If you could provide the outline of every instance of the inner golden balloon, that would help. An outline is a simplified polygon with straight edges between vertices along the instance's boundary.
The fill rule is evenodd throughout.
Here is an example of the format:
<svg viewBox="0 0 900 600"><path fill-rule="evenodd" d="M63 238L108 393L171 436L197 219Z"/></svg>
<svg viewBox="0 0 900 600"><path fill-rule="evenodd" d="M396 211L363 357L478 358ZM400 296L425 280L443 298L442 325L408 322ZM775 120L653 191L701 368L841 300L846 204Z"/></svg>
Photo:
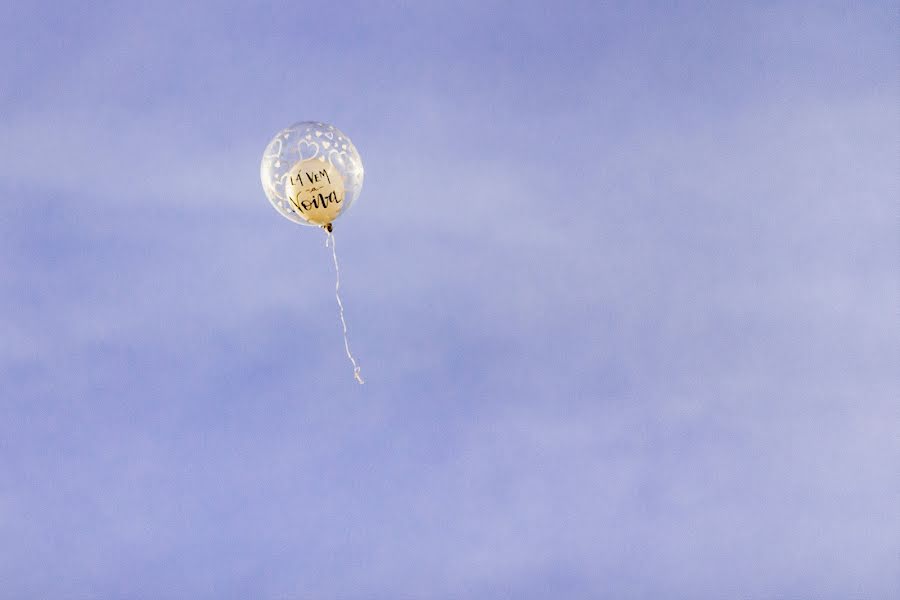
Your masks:
<svg viewBox="0 0 900 600"><path fill-rule="evenodd" d="M311 223L324 226L332 222L341 212L345 197L345 190L343 178L339 171L326 160L315 158L298 162L290 171L285 186L285 193L293 208L300 217Z"/></svg>

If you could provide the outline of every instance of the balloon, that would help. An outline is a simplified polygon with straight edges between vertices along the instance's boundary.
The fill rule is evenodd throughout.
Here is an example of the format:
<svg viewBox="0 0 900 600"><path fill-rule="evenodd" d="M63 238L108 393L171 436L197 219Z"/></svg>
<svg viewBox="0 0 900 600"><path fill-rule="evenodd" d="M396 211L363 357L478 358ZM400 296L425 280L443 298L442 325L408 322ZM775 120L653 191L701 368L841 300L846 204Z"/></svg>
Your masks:
<svg viewBox="0 0 900 600"><path fill-rule="evenodd" d="M326 246L330 246L335 270L335 296L337 301L346 354L353 367L353 376L359 384L364 383L358 362L351 352L343 303L340 296L340 272L331 223L350 208L360 194L364 175L362 163L357 150L349 138L334 126L319 122L299 122L281 131L268 144L263 154L260 170L262 186L269 201L280 214L295 223L323 227L326 231Z"/></svg>
<svg viewBox="0 0 900 600"><path fill-rule="evenodd" d="M358 152L349 138L334 126L319 122L299 122L281 131L270 142L264 151L260 169L262 186L269 201L280 214L293 222L305 225L328 227L337 218L346 212L359 196L363 184L364 170Z"/></svg>

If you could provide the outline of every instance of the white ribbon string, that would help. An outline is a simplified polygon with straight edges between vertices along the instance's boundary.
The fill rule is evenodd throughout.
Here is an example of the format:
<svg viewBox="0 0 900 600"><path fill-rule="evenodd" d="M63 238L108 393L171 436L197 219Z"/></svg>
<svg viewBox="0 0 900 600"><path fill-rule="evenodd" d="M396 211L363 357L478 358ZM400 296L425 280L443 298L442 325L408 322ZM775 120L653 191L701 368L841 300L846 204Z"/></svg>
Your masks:
<svg viewBox="0 0 900 600"><path fill-rule="evenodd" d="M359 384L365 383L360 374L360 367L351 352L348 339L348 330L344 315L344 307L339 293L340 283L340 271L336 251L334 234L328 227L326 230L327 235L325 245L331 247L336 276L335 295L339 309L339 313L343 331L343 337L346 353L353 366L353 375L355 379Z"/></svg>

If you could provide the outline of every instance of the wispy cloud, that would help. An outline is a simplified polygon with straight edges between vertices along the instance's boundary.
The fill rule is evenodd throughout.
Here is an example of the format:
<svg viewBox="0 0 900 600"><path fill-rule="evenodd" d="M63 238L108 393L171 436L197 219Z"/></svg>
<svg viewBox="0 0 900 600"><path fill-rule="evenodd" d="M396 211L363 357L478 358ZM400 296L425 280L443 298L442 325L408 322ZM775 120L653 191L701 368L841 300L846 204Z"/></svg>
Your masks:
<svg viewBox="0 0 900 600"><path fill-rule="evenodd" d="M334 12L332 35L304 39L309 11L180 8L54 16L55 38L32 35L49 13L19 7L3 44L19 53L1 63L15 85L2 96L0 203L0 578L10 598L66 594L141 597L660 597L886 597L896 590L897 454L897 264L895 219L897 134L896 44L882 24L891 7L870 5L841 13L787 3L765 9L719 10L524 6L510 14L481 3L467 7L390 10L362 4ZM258 185L258 155L274 130L305 117L332 120L353 137L368 168L362 199L337 227L351 337L368 383L357 387L342 349L328 254L319 231L292 226L269 208Z"/></svg>

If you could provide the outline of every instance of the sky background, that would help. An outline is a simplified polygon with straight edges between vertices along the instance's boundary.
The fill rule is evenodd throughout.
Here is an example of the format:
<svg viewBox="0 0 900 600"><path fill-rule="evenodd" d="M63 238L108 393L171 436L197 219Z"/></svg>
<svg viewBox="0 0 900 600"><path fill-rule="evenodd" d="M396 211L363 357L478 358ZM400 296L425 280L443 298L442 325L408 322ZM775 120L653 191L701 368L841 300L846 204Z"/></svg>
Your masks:
<svg viewBox="0 0 900 600"><path fill-rule="evenodd" d="M602 598L897 598L900 591L900 450L897 196L900 149L898 12L895 2L726 3L477 2L106 3L4 2L0 22L0 598L303 598L389 599ZM261 152L277 130L304 119L331 122L353 138L367 169L361 198L335 225L351 341L368 383L356 385L342 345L329 254L321 231L292 224L272 210L258 182Z"/></svg>

